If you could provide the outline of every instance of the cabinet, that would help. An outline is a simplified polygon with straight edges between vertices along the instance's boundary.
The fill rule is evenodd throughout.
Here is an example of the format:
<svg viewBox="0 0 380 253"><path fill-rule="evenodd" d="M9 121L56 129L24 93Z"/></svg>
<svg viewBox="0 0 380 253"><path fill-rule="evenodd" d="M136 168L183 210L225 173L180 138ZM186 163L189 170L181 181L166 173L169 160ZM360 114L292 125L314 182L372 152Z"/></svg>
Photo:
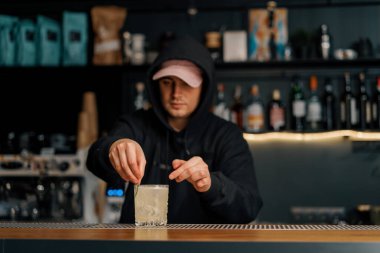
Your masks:
<svg viewBox="0 0 380 253"><path fill-rule="evenodd" d="M289 212L290 207L296 205L311 206L329 206L334 205L351 207L361 203L377 204L378 200L374 193L379 192L379 174L376 142L369 148L363 148L356 153L352 146L351 142L342 141L311 144L302 142L296 143L250 142L265 203L261 220L273 222L289 222L293 220ZM107 132L119 114L131 111L133 96L133 86L136 82L145 80L145 72L149 66L93 66L89 64L83 67L58 67L0 68L1 83L0 90L0 107L2 118L0 133L2 137L10 131L36 131L76 133L77 117L81 107L82 93L87 90L93 90L97 94L100 125L100 132ZM332 77L334 92L337 96L342 92L342 72L349 71L354 74L366 69L373 89L375 77L380 74L379 46L380 42L378 29L380 6L380 1L319 0L315 1L287 0L278 4L289 8L289 35L299 30L313 31L322 23L328 23L336 48L347 48L361 37L368 37L372 42L375 53L375 58L349 61L306 59L289 61L229 63L217 64L217 81L226 83L227 93L231 95L234 84L243 84L246 90L252 83L259 83L266 102L271 91L275 88L279 88L283 94L288 94L291 77L295 74L300 75L304 83L312 73L321 78ZM244 0L234 1L221 0L216 3L212 1L126 1L121 0L109 1L92 0L72 1L56 1L49 3L22 1L1 1L0 6L1 12L30 18L40 13L59 19L63 9L88 12L92 6L103 4L115 4L129 8L125 28L133 33L145 33L150 47L156 47L161 33L168 30L178 33L186 32L201 40L205 31L222 27L229 30L247 29L247 12L248 8L265 7L264 3L257 1L251 4ZM194 17L188 14L189 7L197 8L198 12ZM47 109L56 111L51 115ZM272 158L275 151L278 159ZM339 189L332 194L328 191ZM93 49L90 43L89 52Z"/></svg>

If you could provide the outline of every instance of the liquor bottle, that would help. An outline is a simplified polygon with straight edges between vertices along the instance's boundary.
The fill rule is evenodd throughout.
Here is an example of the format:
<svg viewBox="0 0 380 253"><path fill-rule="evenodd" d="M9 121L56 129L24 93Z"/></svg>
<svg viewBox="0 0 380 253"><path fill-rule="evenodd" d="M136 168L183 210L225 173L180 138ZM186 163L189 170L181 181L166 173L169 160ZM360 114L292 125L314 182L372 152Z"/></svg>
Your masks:
<svg viewBox="0 0 380 253"><path fill-rule="evenodd" d="M340 106L340 114L341 128L344 129L351 129L355 127L356 125L357 120L356 105L356 100L352 93L350 72L346 72L345 74L344 72L344 91L341 99Z"/></svg>
<svg viewBox="0 0 380 253"><path fill-rule="evenodd" d="M272 100L269 102L268 107L268 115L269 113L268 120L269 118L268 126L269 130L276 131L281 131L285 129L286 122L285 117L285 108L282 103L281 98L281 94L279 90L278 89L274 89L272 95Z"/></svg>
<svg viewBox="0 0 380 253"><path fill-rule="evenodd" d="M222 37L220 32L216 31L210 31L205 34L205 45L208 50L209 50L211 57L212 58L214 62L219 63L222 61L222 50L221 39Z"/></svg>
<svg viewBox="0 0 380 253"><path fill-rule="evenodd" d="M230 119L230 111L227 105L227 103L225 97L225 87L223 83L219 83L217 86L217 95L215 103L213 110L213 113L218 116L224 119L229 121Z"/></svg>
<svg viewBox="0 0 380 253"><path fill-rule="evenodd" d="M376 129L380 129L380 76L378 76L376 82L376 88L375 93L373 97L372 112L373 128Z"/></svg>
<svg viewBox="0 0 380 253"><path fill-rule="evenodd" d="M291 129L295 130L296 131L304 131L305 129L306 107L305 99L304 95L302 82L298 78L294 78L292 82L291 93L290 93L291 115Z"/></svg>
<svg viewBox="0 0 380 253"><path fill-rule="evenodd" d="M318 45L318 56L325 60L331 58L332 50L332 41L330 33L329 35L328 27L326 24L322 24L320 27L320 31Z"/></svg>
<svg viewBox="0 0 380 253"><path fill-rule="evenodd" d="M236 124L239 128L243 129L243 113L244 107L241 100L241 95L242 95L241 91L241 87L240 85L236 85L234 95L234 102L231 108L231 121Z"/></svg>
<svg viewBox="0 0 380 253"><path fill-rule="evenodd" d="M260 97L259 90L259 86L256 84L251 86L250 93L250 97L247 103L246 111L245 116L246 117L245 122L246 122L245 127L246 131L251 132L256 132L263 131L265 122L264 117L264 108L263 103Z"/></svg>
<svg viewBox="0 0 380 253"><path fill-rule="evenodd" d="M331 80L330 78L326 78L325 81L325 92L323 98L323 126L325 130L332 130L336 129L336 121L335 116L336 112L335 103L335 97L333 93L333 89L332 85Z"/></svg>
<svg viewBox="0 0 380 253"><path fill-rule="evenodd" d="M134 101L134 109L137 110L142 109L146 110L150 108L150 104L147 98L146 99L145 88L145 84L142 82L138 82L135 84L136 94Z"/></svg>
<svg viewBox="0 0 380 253"><path fill-rule="evenodd" d="M311 93L307 104L307 119L308 129L313 131L317 131L321 129L322 117L322 105L317 93L318 83L317 77L313 74L310 78L310 89Z"/></svg>
<svg viewBox="0 0 380 253"><path fill-rule="evenodd" d="M361 72L359 75L360 91L358 100L359 106L358 105L359 113L359 117L358 128L362 130L369 129L371 124L371 107L369 98L368 94L366 90L366 80L365 73Z"/></svg>

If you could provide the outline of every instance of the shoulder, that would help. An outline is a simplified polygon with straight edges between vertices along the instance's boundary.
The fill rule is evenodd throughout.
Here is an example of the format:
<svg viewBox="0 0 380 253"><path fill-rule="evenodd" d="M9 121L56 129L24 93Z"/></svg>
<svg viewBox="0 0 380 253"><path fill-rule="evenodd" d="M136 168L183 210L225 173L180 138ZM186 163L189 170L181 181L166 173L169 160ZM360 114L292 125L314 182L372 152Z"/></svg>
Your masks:
<svg viewBox="0 0 380 253"><path fill-rule="evenodd" d="M217 116L211 113L210 112L209 120L210 118L209 129L210 130L216 133L215 134L219 135L223 138L228 138L226 137L232 136L232 138L243 138L243 133L241 129L235 124L231 122Z"/></svg>
<svg viewBox="0 0 380 253"><path fill-rule="evenodd" d="M156 114L154 114L152 109L145 110L141 109L129 114L124 114L120 116L119 121L124 122L146 122L151 121L156 117L152 117Z"/></svg>

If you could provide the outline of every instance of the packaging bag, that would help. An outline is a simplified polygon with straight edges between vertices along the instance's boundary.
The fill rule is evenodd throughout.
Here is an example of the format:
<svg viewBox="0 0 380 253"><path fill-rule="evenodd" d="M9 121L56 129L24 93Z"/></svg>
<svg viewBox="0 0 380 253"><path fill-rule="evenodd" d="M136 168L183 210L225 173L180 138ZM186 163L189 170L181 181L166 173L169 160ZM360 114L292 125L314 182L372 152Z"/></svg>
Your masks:
<svg viewBox="0 0 380 253"><path fill-rule="evenodd" d="M15 60L16 40L16 36L15 36L18 19L17 17L5 15L0 15L0 66L11 66L15 65Z"/></svg>
<svg viewBox="0 0 380 253"><path fill-rule="evenodd" d="M269 15L267 9L249 9L249 31L248 56L249 60L258 61L266 61L270 60L271 56L270 39L271 33L273 32L275 46L276 56L271 58L275 58L282 61L285 57L285 47L288 41L288 12L286 8L276 8L273 13L273 26L272 31L268 24Z"/></svg>
<svg viewBox="0 0 380 253"><path fill-rule="evenodd" d="M63 65L86 65L87 63L88 32L88 18L86 13L80 12L73 12L65 11L63 14Z"/></svg>
<svg viewBox="0 0 380 253"><path fill-rule="evenodd" d="M30 20L22 20L17 24L16 35L16 42L17 40L16 49L16 64L23 66L32 66L36 65L36 43L35 24Z"/></svg>
<svg viewBox="0 0 380 253"><path fill-rule="evenodd" d="M94 48L93 63L96 65L118 65L122 64L122 52L120 31L124 23L127 14L127 10L125 8L114 6L96 6L91 9L92 26L94 33Z"/></svg>
<svg viewBox="0 0 380 253"><path fill-rule="evenodd" d="M56 66L60 64L61 52L61 30L60 25L57 21L47 17L39 15L37 18L37 61L38 65L47 66Z"/></svg>

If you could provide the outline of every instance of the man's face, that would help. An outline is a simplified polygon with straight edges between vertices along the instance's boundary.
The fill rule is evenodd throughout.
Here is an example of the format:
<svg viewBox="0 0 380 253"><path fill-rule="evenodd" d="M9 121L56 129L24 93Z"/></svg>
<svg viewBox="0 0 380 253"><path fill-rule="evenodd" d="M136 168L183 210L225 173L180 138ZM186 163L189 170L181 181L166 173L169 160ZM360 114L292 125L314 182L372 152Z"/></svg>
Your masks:
<svg viewBox="0 0 380 253"><path fill-rule="evenodd" d="M174 76L170 76L159 79L159 85L161 93L161 101L163 106L168 113L170 118L178 119L180 118L185 119L189 117L193 113L197 106L200 100L202 85L196 88L191 87L186 83L180 79Z"/></svg>

